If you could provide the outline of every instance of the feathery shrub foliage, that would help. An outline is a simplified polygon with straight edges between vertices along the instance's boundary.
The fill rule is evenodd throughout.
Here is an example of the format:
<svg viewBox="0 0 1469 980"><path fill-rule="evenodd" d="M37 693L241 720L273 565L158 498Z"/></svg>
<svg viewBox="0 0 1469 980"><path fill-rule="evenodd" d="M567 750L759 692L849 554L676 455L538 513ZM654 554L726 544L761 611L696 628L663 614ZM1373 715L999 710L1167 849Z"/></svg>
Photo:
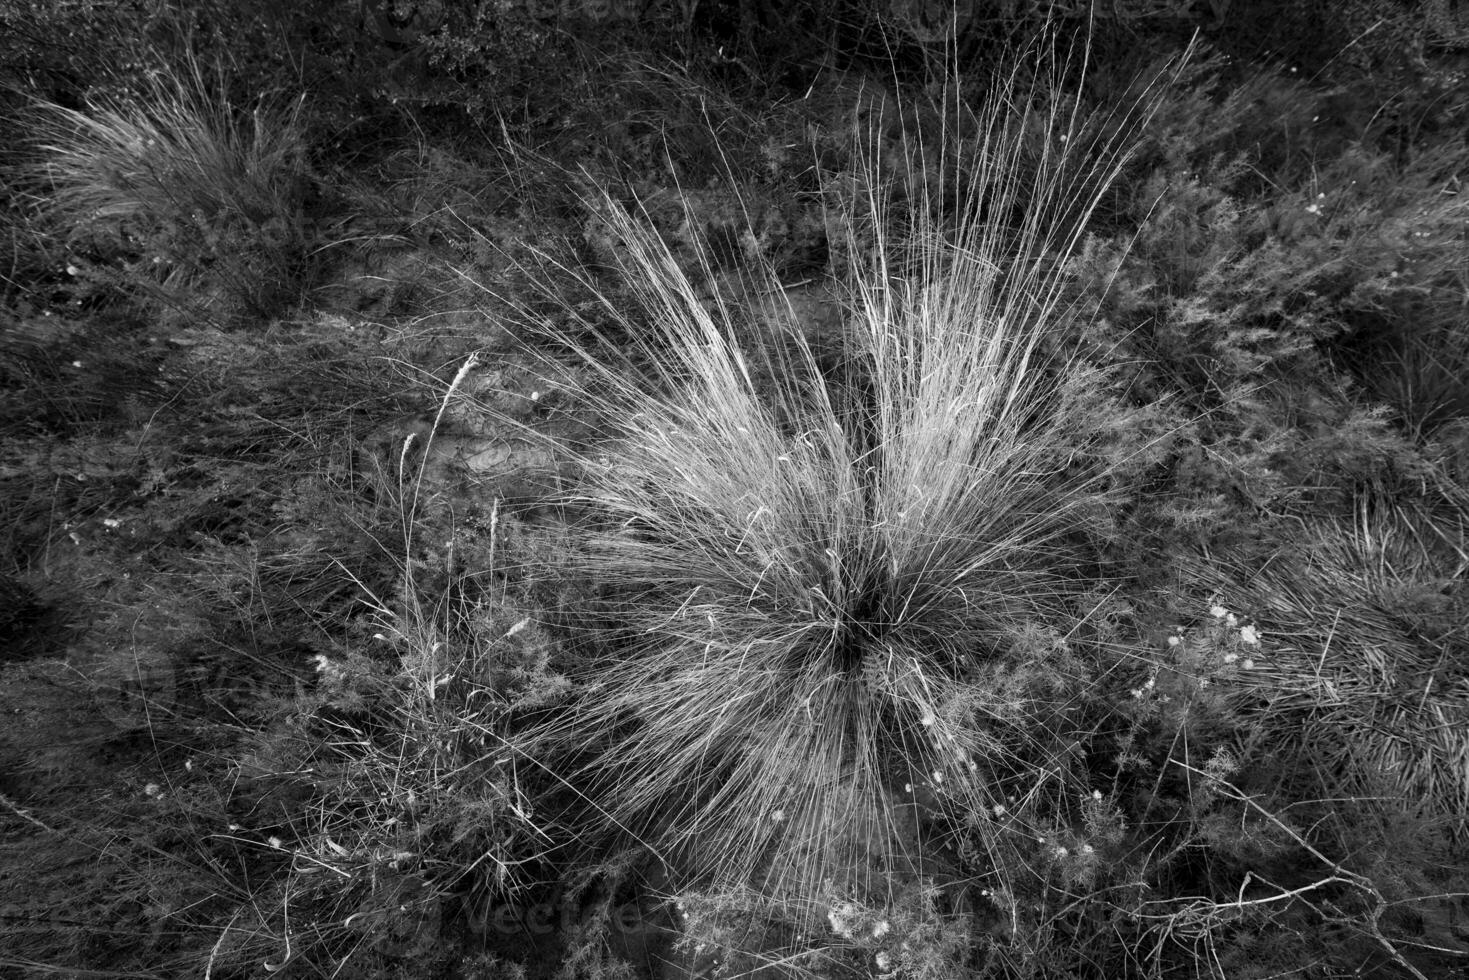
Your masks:
<svg viewBox="0 0 1469 980"><path fill-rule="evenodd" d="M562 501L587 515L563 565L598 592L584 627L597 630L598 650L568 665L576 693L527 734L526 747L582 800L565 817L587 854L640 845L674 869L674 881L731 892L751 888L801 920L824 915L833 892L883 906L895 879L925 873L921 831L1013 809L1007 822L980 823L980 839L1013 902L1035 857L1035 832L1087 788L1069 760L1070 704L1098 667L1087 645L1089 614L1104 600L1095 567L1121 472L1146 446L1126 441L1141 420L1109 397L1106 378L1051 340L1078 311L1067 299L1067 261L1079 248L1089 216L1129 156L1131 125L1146 107L1098 120L1018 72L999 79L983 107L930 146L906 142L901 166L885 168L874 146L858 151L854 170L831 178L829 227L843 229L845 332L835 353L806 338L793 312L761 320L725 292L705 293L716 274L706 249L689 270L645 224L606 196L591 202L618 251L624 295L582 276L590 300L536 326L569 349L593 378L585 396L612 436L577 457L582 476ZM781 305L773 272L756 262L741 290Z"/></svg>
<svg viewBox="0 0 1469 980"><path fill-rule="evenodd" d="M135 93L97 97L81 110L42 100L35 102L38 192L46 196L47 219L69 252L68 272L85 280L162 300L165 304L214 312L225 320L238 316L268 319L300 294L313 244L306 206L310 185L299 101L291 105L263 99L253 107L234 106L227 97L225 83L192 58L179 68L148 75Z"/></svg>

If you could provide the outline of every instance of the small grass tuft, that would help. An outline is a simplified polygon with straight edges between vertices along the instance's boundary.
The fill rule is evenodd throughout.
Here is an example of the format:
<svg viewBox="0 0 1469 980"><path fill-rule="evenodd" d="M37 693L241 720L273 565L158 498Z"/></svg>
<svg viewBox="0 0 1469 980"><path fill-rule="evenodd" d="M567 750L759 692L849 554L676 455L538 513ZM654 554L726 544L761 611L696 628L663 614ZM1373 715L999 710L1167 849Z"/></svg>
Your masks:
<svg viewBox="0 0 1469 980"><path fill-rule="evenodd" d="M83 280L145 293L176 307L261 319L277 315L299 295L312 245L306 206L310 186L300 100L290 104L263 98L253 106L234 106L225 94L226 80L192 59L178 68L151 73L135 93L99 96L82 110L39 99L34 104L34 140L38 155L34 180L52 229L68 248L67 272Z"/></svg>

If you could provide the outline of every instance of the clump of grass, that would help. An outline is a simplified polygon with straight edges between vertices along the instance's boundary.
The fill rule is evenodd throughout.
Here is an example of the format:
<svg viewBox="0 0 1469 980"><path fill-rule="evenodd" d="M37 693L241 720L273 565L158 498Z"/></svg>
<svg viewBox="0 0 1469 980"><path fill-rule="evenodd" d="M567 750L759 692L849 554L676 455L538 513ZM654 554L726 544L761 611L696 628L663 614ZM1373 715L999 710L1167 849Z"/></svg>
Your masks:
<svg viewBox="0 0 1469 980"><path fill-rule="evenodd" d="M36 181L51 225L69 248L68 270L72 275L150 294L177 307L223 306L224 315L273 316L299 294L311 244L306 209L309 184L301 101L289 104L263 98L252 107L234 106L227 96L227 81L192 59L178 68L153 72L132 92L97 96L82 110L39 99L35 104Z"/></svg>
<svg viewBox="0 0 1469 980"><path fill-rule="evenodd" d="M1067 760L1068 702L1089 683L1086 619L1098 603L1094 548L1122 461L1141 448L1117 439L1129 413L1108 398L1103 378L1051 341L1072 318L1066 270L1093 210L1130 152L1124 119L1097 122L1037 84L1001 77L966 135L925 149L910 142L900 188L869 153L828 223L845 229L846 339L833 359L793 327L782 337L761 336L723 299L709 305L666 245L609 198L591 202L617 242L627 297L586 282L597 302L562 310L562 328L538 327L569 346L595 379L586 396L615 436L579 458L583 479L564 501L589 515L563 566L599 593L583 625L598 631L599 647L568 666L577 693L527 736L528 749L583 802L565 818L589 853L642 845L674 869L674 881L735 892L752 887L810 921L823 919L834 892L882 904L895 876L925 874L927 828L1010 811L1004 823L978 824L989 867L1014 876L995 891L1017 897L1044 813L1085 786ZM772 272L755 269L756 286L778 295Z"/></svg>
<svg viewBox="0 0 1469 980"><path fill-rule="evenodd" d="M1461 838L1469 828L1469 783L1462 764L1468 750L1462 660L1469 633L1464 624L1464 595L1456 580L1465 565L1466 500L1461 489L1445 484L1438 508L1392 502L1380 494L1360 494L1356 516L1348 520L1320 519L1304 523L1296 541L1258 567L1213 567L1189 563L1195 583L1213 583L1260 619L1271 643L1256 647L1225 692L1235 718L1249 734L1244 740L1246 757L1254 757L1265 744L1278 771L1296 775L1324 796L1356 796L1371 801L1375 810L1422 817Z"/></svg>
<svg viewBox="0 0 1469 980"><path fill-rule="evenodd" d="M446 527L417 512L426 481L406 463L398 486L405 554L391 590L364 590L368 614L351 622L345 639L310 657L308 675L232 753L235 819L230 836L276 864L256 877L253 906L239 908L211 952L210 965L233 972L264 944L272 964L286 959L310 975L393 976L408 962L438 976L456 949L447 936L457 901L466 905L470 929L489 927L499 906L525 897L545 846L532 799L522 789L517 765L504 751L506 723L512 713L556 698L562 680L545 672L552 642L501 551L517 526L494 508L471 523ZM418 536L432 534L436 544L419 544Z"/></svg>
<svg viewBox="0 0 1469 980"><path fill-rule="evenodd" d="M1428 324L1400 319L1396 332L1384 331L1386 336L1378 340L1374 367L1368 367L1373 361L1362 357L1361 380L1370 393L1395 409L1407 433L1417 441L1426 442L1457 421L1469 418L1469 389L1462 382L1469 364L1469 340L1456 323L1430 321L1431 312L1425 311Z"/></svg>

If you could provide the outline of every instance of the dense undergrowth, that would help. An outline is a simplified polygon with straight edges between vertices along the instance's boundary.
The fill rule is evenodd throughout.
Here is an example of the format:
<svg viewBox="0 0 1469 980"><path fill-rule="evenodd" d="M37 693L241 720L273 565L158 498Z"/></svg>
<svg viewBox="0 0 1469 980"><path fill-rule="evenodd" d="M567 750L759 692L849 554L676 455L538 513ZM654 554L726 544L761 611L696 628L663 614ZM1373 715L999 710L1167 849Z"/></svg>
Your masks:
<svg viewBox="0 0 1469 980"><path fill-rule="evenodd" d="M262 1L240 5L3 6L5 110L25 139L2 149L9 234L0 325L0 700L11 723L0 741L1 879L0 975L195 977L1445 977L1469 963L1469 599L1469 342L1466 338L1465 86L1451 13L1351 6L1327 37L1282 37L1273 58L1246 45L1270 16L1247 2L1203 25L1163 3L1088 22L1014 3L970 23L899 4L566 5L550 20L528 5L328 4L319 12ZM640 32L683 54L675 64L632 47Z"/></svg>

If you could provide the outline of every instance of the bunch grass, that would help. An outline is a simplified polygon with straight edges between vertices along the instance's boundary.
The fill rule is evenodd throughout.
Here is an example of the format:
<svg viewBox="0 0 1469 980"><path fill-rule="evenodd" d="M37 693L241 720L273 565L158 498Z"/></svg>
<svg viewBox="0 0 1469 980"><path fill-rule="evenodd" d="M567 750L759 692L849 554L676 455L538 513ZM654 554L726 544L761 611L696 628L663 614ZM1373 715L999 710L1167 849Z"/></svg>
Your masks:
<svg viewBox="0 0 1469 980"><path fill-rule="evenodd" d="M1376 811L1416 816L1460 839L1469 829L1469 783L1463 763L1469 756L1462 656L1469 634L1464 625L1462 591L1454 585L1465 564L1466 501L1462 490L1447 484L1439 507L1393 502L1376 493L1360 494L1354 516L1344 520L1324 518L1305 523L1292 548L1255 569L1189 563L1190 577L1198 584L1211 583L1258 616L1270 641L1228 687L1233 713L1251 731L1244 753L1251 757L1265 743L1282 774L1304 775L1322 796L1345 795L1371 800Z"/></svg>
<svg viewBox="0 0 1469 980"><path fill-rule="evenodd" d="M142 291L177 307L204 308L224 302L225 310L255 317L274 316L299 294L312 243L305 207L310 185L301 101L261 98L253 107L232 104L224 71L209 70L193 57L149 74L134 88L96 96L82 109L37 98L31 114L37 159L35 179L51 229L69 247L68 273L103 285Z"/></svg>
<svg viewBox="0 0 1469 980"><path fill-rule="evenodd" d="M1101 601L1093 547L1126 456L1107 431L1128 413L1107 398L1105 378L1055 340L1076 325L1066 271L1092 214L1129 157L1131 124L1147 102L1095 119L1020 71L999 77L970 121L932 142L858 148L853 171L831 177L829 227L839 228L846 329L837 352L823 350L802 332L795 313L751 322L738 302L702 287L716 277L706 252L689 270L638 216L602 193L587 202L618 246L621 292L563 264L555 274L577 276L592 302L564 306L553 324L522 303L535 335L561 345L591 377L585 396L612 436L577 457L582 477L561 502L586 518L562 565L597 594L577 626L593 634L593 651L566 665L576 693L525 736L524 747L578 800L561 817L586 855L643 847L681 883L734 893L751 889L801 921L824 916L835 893L883 905L900 883L938 870L930 831L1014 808L1015 819L982 826L989 866L1016 877L998 890L1017 902L1036 831L1083 781L1066 761L1070 708L1097 667L1086 645L1088 615ZM772 270L757 263L743 270L746 293L782 296Z"/></svg>

